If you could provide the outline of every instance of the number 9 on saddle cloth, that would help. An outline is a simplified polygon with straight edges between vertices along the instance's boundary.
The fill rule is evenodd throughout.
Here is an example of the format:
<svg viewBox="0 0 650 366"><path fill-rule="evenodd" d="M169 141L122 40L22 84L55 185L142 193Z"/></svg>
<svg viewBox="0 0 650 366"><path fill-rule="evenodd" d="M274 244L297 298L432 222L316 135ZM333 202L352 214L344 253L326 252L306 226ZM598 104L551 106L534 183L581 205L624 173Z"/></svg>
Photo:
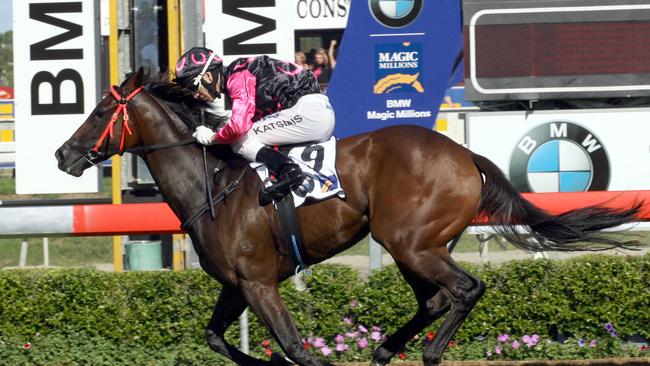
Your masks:
<svg viewBox="0 0 650 366"><path fill-rule="evenodd" d="M335 195L341 198L345 198L345 194L340 184L340 181L335 169L336 151L336 137L331 137L328 141L317 143L313 143L280 147L278 148L302 168L305 178L301 185L292 191L293 199L295 207L299 207L308 200L313 201L317 201L326 199ZM271 185L271 178L265 165L257 162L249 164L257 173L265 186Z"/></svg>

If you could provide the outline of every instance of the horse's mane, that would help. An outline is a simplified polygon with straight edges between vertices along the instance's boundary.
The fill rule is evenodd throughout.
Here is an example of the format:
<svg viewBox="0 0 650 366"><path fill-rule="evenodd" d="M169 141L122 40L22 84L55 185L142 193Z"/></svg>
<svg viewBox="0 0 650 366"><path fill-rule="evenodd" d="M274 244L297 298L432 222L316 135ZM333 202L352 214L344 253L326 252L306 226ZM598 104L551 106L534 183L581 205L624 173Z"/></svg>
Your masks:
<svg viewBox="0 0 650 366"><path fill-rule="evenodd" d="M180 87L175 83L170 80L170 75L167 71L155 72L144 70L140 70L127 78L122 84L123 88L130 78L140 74L142 78L141 82L144 90L150 93L157 98L174 113L178 116L181 121L192 131L198 126L202 124L200 115L202 109L209 108L209 104L197 99L188 91ZM247 162L233 153L228 145L212 145L209 151L219 159L229 164L241 165L244 166ZM211 113L204 113L205 119L205 124L216 130L219 125L225 122L225 118L221 118Z"/></svg>
<svg viewBox="0 0 650 366"><path fill-rule="evenodd" d="M175 83L170 80L170 74L166 71L158 72L146 71L142 71L142 84L145 90L159 98L164 104L170 108L189 129L193 131L196 127L202 124L200 116L202 109L209 108L209 105L201 100L195 99L189 91L180 87ZM205 124L215 128L224 120L211 113L205 113Z"/></svg>

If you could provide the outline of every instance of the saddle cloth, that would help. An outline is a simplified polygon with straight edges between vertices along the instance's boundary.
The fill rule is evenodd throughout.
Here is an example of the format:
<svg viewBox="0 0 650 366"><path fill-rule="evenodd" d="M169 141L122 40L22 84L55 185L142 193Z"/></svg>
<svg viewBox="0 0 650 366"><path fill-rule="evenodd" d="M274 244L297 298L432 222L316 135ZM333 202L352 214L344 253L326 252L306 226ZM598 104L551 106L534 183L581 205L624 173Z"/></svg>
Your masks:
<svg viewBox="0 0 650 366"><path fill-rule="evenodd" d="M305 189L296 189L292 192L294 200L295 207L299 207L308 200L320 201L336 195L340 198L345 198L345 194L340 184L340 181L335 169L336 153L336 137L331 137L328 141L288 147L280 147L280 150L286 154L301 167L306 176L302 186ZM264 164L255 162L249 165L254 168L265 186L271 185L268 170Z"/></svg>

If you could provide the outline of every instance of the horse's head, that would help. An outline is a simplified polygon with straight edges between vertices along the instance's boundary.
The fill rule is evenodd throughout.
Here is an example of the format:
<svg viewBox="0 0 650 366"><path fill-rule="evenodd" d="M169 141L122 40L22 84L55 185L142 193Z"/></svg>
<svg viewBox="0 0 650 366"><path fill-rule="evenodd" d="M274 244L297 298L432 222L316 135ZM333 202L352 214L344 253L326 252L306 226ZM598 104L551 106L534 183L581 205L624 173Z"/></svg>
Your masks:
<svg viewBox="0 0 650 366"><path fill-rule="evenodd" d="M138 132L137 119L128 119L136 115L132 101L140 97L139 93L142 88L143 79L145 75L144 71L141 69L129 78L119 87L115 86L111 87L111 93L104 97L79 128L55 153L59 169L74 176L81 176L86 169L109 158L116 153L120 153L127 149L137 146L142 142Z"/></svg>

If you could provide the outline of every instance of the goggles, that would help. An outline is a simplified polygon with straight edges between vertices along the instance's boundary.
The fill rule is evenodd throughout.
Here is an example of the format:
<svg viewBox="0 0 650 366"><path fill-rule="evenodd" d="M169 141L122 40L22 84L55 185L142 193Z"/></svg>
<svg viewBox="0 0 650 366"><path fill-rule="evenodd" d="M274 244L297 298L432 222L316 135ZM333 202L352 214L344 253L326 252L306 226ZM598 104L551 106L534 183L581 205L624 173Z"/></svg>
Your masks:
<svg viewBox="0 0 650 366"><path fill-rule="evenodd" d="M216 55L213 51L209 56L201 72L193 79L186 85L186 89L193 93L197 93L203 81L203 78L209 67L212 61L216 56Z"/></svg>

